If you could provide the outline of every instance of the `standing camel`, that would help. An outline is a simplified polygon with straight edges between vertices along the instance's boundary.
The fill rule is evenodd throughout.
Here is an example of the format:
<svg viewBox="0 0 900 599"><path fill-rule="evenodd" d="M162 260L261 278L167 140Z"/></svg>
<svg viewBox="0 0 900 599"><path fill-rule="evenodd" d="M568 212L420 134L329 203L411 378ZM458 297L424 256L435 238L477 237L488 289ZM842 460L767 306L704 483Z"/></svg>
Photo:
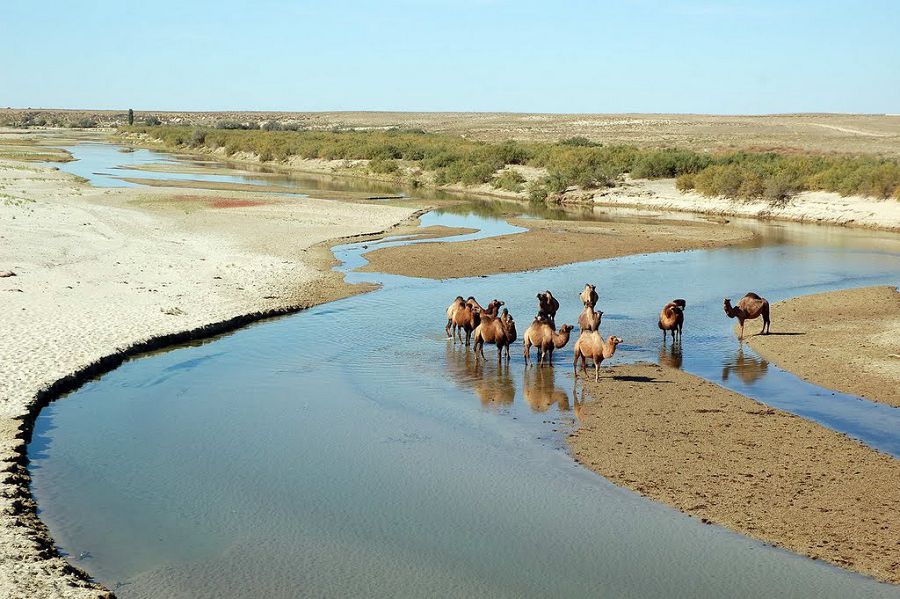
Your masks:
<svg viewBox="0 0 900 599"><path fill-rule="evenodd" d="M547 360L552 366L552 355L554 350L563 348L569 342L571 331L575 328L567 324L562 325L559 332L555 331L551 325L537 317L523 335L525 363L527 367L530 361L530 350L533 345L537 348L538 365L542 366Z"/></svg>
<svg viewBox="0 0 900 599"><path fill-rule="evenodd" d="M739 302L736 307L732 307L730 298L724 299L724 311L729 318L737 318L740 326L740 334L739 339L743 339L745 321L754 319L762 316L763 322L763 328L759 334L768 334L770 331L770 306L768 301L757 294L749 291Z"/></svg>
<svg viewBox="0 0 900 599"><path fill-rule="evenodd" d="M552 326L555 327L555 316L559 308L559 302L555 299L550 291L548 290L537 294L538 304L538 315L546 317Z"/></svg>
<svg viewBox="0 0 900 599"><path fill-rule="evenodd" d="M591 331L589 332L582 332L575 344L575 354L573 366L576 379L578 376L578 361L581 359L582 371L586 376L586 357L592 358L595 368L595 381L599 382L599 366L604 360L612 357L616 350L617 345L624 341L616 336L611 336L605 342L598 331Z"/></svg>
<svg viewBox="0 0 900 599"><path fill-rule="evenodd" d="M682 330L684 319L684 310L686 306L686 301L682 299L674 299L663 307L659 315L658 326L662 331L664 336L664 343L666 339L667 331L672 331L673 338L673 342L682 337Z"/></svg>
<svg viewBox="0 0 900 599"><path fill-rule="evenodd" d="M456 326L453 321L454 316L458 310L462 308L465 304L465 299L461 296L457 296L455 300L448 307L446 312L447 316L447 323L445 329L448 339L452 339L456 330Z"/></svg>
<svg viewBox="0 0 900 599"><path fill-rule="evenodd" d="M585 305L583 310L578 319L579 327L581 331L597 331L602 318L603 312L601 311L595 311L591 306Z"/></svg>
<svg viewBox="0 0 900 599"><path fill-rule="evenodd" d="M501 359L505 348L507 361L510 359L509 346L517 339L517 333L513 317L506 312L502 318L494 318L480 323L474 332L474 352L477 360L479 353L483 359L484 357L483 347L485 342L495 344L498 350L498 363Z"/></svg>
<svg viewBox="0 0 900 599"><path fill-rule="evenodd" d="M592 309L596 306L599 296L594 285L586 283L584 289L579 296L584 306L589 307Z"/></svg>
<svg viewBox="0 0 900 599"><path fill-rule="evenodd" d="M481 322L483 318L496 318L500 307L505 303L495 299L491 301L486 309L481 307L473 297L469 297L463 306L459 307L454 314L453 319L453 324L460 342L462 342L461 334L464 330L466 336L465 341L466 346L470 346L471 334Z"/></svg>

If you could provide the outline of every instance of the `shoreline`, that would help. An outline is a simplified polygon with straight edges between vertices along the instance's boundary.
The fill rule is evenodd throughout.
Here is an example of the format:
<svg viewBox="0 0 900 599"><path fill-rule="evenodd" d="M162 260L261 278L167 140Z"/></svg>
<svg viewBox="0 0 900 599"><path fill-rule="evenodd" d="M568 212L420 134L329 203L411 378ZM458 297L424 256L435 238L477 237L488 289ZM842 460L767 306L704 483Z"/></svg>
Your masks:
<svg viewBox="0 0 900 599"><path fill-rule="evenodd" d="M750 334L746 338L747 343L764 359L818 386L862 397L868 400L900 408L900 345L896 342L900 334L900 292L889 286L877 286L836 291L795 297L772 305L772 315L776 333L789 332L790 336Z"/></svg>
<svg viewBox="0 0 900 599"><path fill-rule="evenodd" d="M895 534L900 524L900 488L891 482L900 479L900 461L851 438L793 414L779 410L674 368L643 363L609 367L599 382L583 381L584 397L576 410L581 426L567 438L571 454L578 463L622 487L700 519L814 559L820 559L840 567L895 585L900 584L900 555Z"/></svg>
<svg viewBox="0 0 900 599"><path fill-rule="evenodd" d="M0 221L5 221L6 252L0 251L3 267L16 275L0 279L0 294L11 299L6 316L6 343L0 343L0 363L6 371L0 384L0 444L6 475L0 485L0 594L11 597L114 597L112 592L91 580L89 575L60 555L31 495L27 445L40 410L63 394L145 352L227 333L253 322L297 312L319 304L370 290L373 286L347 284L342 274L332 271L331 246L384 235L419 215L419 210L314 200L314 207L292 200L279 205L267 198L264 207L210 209L207 202L222 196L206 192L190 197L207 206L203 211L180 212L168 193L94 188L64 173L43 167L21 171L12 163L0 162L0 171L9 176L22 202L0 205ZM281 225L296 235L309 231L302 243L276 257L266 238L242 245L230 238L237 234L253 237L254 231L275 235L285 212L300 221ZM305 220L304 208L334 220L334 224ZM172 262L167 268L147 261L155 255ZM92 275L109 285L91 287ZM36 364L21 362L22 351ZM262 279L258 269L270 270Z"/></svg>

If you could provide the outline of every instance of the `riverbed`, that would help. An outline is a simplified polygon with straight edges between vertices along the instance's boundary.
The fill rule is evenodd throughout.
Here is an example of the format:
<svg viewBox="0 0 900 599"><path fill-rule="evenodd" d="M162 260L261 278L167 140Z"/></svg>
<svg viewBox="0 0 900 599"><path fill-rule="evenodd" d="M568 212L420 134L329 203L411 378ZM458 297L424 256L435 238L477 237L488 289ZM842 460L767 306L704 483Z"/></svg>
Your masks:
<svg viewBox="0 0 900 599"><path fill-rule="evenodd" d="M293 595L678 596L899 596L898 590L699 522L619 488L574 463L563 446L581 393L571 374L571 345L555 355L556 368L526 369L517 344L510 365L499 365L489 349L486 364L443 337L444 307L457 295L504 299L523 333L535 310L535 292L551 288L563 304L557 322L574 322L580 306L576 296L587 280L599 286L604 332L625 338L616 361L661 361L840 431L894 456L900 455L900 411L815 387L767 363L736 340L721 310L721 299L757 289L771 300L839 288L899 282L900 243L895 235L818 227L747 223L761 233L756 242L737 248L625 257L529 272L444 281L352 272L369 250L408 239L343 245L334 249L350 281L380 281L382 289L253 326L215 340L135 359L46 408L38 419L28 454L41 516L70 559L123 597ZM462 240L521 230L462 204L452 210L423 215L422 226L443 225L479 230ZM689 300L682 347L663 344L656 326L657 307L676 296ZM110 172L100 163L91 172Z"/></svg>

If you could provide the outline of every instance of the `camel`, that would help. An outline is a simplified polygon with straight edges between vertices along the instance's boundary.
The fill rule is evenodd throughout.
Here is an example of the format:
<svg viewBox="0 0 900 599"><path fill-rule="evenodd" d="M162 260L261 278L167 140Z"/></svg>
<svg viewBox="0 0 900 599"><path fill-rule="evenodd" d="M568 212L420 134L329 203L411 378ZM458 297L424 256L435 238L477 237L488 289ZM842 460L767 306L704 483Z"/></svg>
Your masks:
<svg viewBox="0 0 900 599"><path fill-rule="evenodd" d="M495 344L498 349L498 362L502 359L502 355L505 348L507 360L509 360L509 346L518 339L514 320L512 316L507 313L501 318L494 318L481 322L475 330L474 350L476 357L480 354L483 359L484 357L483 347L485 342Z"/></svg>
<svg viewBox="0 0 900 599"><path fill-rule="evenodd" d="M546 361L552 364L552 355L554 350L563 348L569 341L571 332L574 327L567 324L562 325L559 332L555 331L549 323L536 317L523 336L525 362L527 367L530 361L530 350L533 344L537 349L538 365L542 366Z"/></svg>
<svg viewBox="0 0 900 599"><path fill-rule="evenodd" d="M599 331L581 332L581 334L575 344L575 355L573 365L576 379L578 376L578 361L581 359L582 371L586 376L586 358L591 357L595 366L595 381L599 382L599 367L603 360L611 358L615 353L617 345L623 342L623 339L611 335L605 343Z"/></svg>
<svg viewBox="0 0 900 599"><path fill-rule="evenodd" d="M491 301L486 309L482 309L480 305L472 296L455 312L453 319L453 324L460 342L462 343L461 332L465 330L465 345L470 346L471 334L484 318L496 318L500 307L504 302L495 299Z"/></svg>
<svg viewBox="0 0 900 599"><path fill-rule="evenodd" d="M586 283L584 289L579 296L584 306L589 307L592 309L596 306L599 296L594 285Z"/></svg>
<svg viewBox="0 0 900 599"><path fill-rule="evenodd" d="M578 323L581 331L597 331L602 318L603 312L601 311L594 311L593 307L586 305L583 310L578 319Z"/></svg>
<svg viewBox="0 0 900 599"><path fill-rule="evenodd" d="M559 308L559 302L555 299L550 291L548 290L537 294L538 304L538 314L546 316L551 325L555 327L555 316Z"/></svg>
<svg viewBox="0 0 900 599"><path fill-rule="evenodd" d="M745 320L750 320L762 316L763 320L763 328L759 334L768 334L770 331L770 309L769 302L757 294L749 291L739 302L736 307L732 307L730 299L726 298L723 303L724 311L729 318L737 318L740 326L740 334L739 339L743 339L744 327Z"/></svg>
<svg viewBox="0 0 900 599"><path fill-rule="evenodd" d="M453 322L453 318L456 312L465 305L466 302L462 296L457 296L453 303L447 308L447 324L445 329L448 339L452 339L456 330L456 326Z"/></svg>
<svg viewBox="0 0 900 599"><path fill-rule="evenodd" d="M686 301L682 299L674 299L663 307L659 315L658 326L663 332L665 343L667 331L671 331L673 336L673 341L682 337L682 330L684 319L684 310L686 306Z"/></svg>

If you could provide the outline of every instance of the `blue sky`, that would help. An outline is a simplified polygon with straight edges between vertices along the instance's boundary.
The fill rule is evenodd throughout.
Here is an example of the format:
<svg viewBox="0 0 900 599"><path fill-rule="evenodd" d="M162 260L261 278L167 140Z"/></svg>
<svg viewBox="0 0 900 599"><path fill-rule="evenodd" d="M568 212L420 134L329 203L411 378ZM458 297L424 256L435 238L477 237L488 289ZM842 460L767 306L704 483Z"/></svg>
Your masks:
<svg viewBox="0 0 900 599"><path fill-rule="evenodd" d="M441 111L759 113L806 112L900 112L900 1L684 1L624 0L616 2L501 0L434 0L295 2L268 0L246 1L2 0L0 24L0 106L183 110L418 110Z"/></svg>

